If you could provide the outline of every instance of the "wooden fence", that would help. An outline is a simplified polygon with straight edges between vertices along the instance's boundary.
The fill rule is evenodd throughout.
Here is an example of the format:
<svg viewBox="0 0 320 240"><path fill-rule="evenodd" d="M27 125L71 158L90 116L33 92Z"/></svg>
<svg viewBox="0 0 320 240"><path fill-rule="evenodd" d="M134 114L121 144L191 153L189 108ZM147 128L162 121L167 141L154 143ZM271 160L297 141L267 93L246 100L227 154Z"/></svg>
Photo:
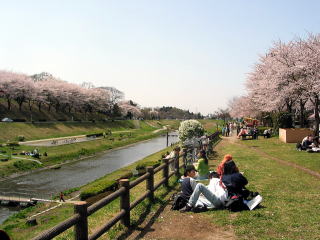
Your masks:
<svg viewBox="0 0 320 240"><path fill-rule="evenodd" d="M74 240L92 240L97 239L106 232L119 221L125 226L129 228L130 226L130 211L147 198L152 202L154 201L154 193L161 185L168 186L170 177L174 175L178 177L180 176L180 170L185 164L179 164L180 156L176 157L171 159L163 159L163 164L155 168L150 166L146 168L146 173L138 178L131 182L127 179L121 179L119 189L111 194L95 203L90 206L84 201L80 201L74 204L74 215L59 224L35 237L33 240L43 240L52 239L70 228L74 225ZM88 235L88 217L100 209L119 197L120 197L120 212L106 223L103 225L96 231L90 235ZM130 200L130 189L145 181L146 181L146 192L131 204ZM155 184L154 179L154 175L162 170L162 178L159 182ZM219 133L215 133L210 140L214 142L219 139ZM169 172L169 164L174 163L174 171Z"/></svg>

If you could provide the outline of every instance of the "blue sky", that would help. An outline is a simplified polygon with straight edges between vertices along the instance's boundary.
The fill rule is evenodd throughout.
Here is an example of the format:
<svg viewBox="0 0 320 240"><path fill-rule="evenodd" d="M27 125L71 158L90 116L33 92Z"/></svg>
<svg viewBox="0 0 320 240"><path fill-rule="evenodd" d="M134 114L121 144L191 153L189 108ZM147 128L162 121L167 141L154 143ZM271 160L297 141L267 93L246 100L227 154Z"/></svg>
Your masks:
<svg viewBox="0 0 320 240"><path fill-rule="evenodd" d="M69 82L80 83L88 80L98 86L113 86L124 92L127 99L132 99L142 106L175 106L192 111L198 111L205 114L227 106L228 99L244 93L244 82L247 74L257 60L259 54L263 54L271 45L273 41L280 40L286 41L305 36L308 32L319 33L320 24L320 1L294 1L286 0L280 1L244 0L230 1L200 0L196 1L180 0L101 0L97 1L66 0L0 1L0 69L9 70L31 74L46 71Z"/></svg>

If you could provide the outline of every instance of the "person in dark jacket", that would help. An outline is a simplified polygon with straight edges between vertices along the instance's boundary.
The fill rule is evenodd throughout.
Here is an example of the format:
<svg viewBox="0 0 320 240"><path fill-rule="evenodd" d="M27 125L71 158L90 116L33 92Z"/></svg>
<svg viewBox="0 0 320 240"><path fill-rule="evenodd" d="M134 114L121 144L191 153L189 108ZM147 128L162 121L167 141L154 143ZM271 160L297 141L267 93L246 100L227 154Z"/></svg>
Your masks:
<svg viewBox="0 0 320 240"><path fill-rule="evenodd" d="M194 190L197 184L197 183L195 179L196 174L196 170L194 165L188 165L186 168L184 175L184 177L181 184L182 197L187 201L188 201Z"/></svg>
<svg viewBox="0 0 320 240"><path fill-rule="evenodd" d="M231 194L240 195L246 198L247 192L248 191L244 188L248 183L247 179L240 173L234 161L232 160L225 162L224 169L222 176L221 175L221 180L225 187L227 188L229 195Z"/></svg>

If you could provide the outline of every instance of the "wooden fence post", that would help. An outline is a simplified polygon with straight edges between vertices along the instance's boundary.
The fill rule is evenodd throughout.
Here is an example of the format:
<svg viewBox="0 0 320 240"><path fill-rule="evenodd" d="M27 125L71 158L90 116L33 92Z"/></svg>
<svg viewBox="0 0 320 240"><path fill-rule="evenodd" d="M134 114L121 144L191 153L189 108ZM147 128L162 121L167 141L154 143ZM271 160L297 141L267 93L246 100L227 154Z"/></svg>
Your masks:
<svg viewBox="0 0 320 240"><path fill-rule="evenodd" d="M120 187L124 187L125 188L125 192L121 195L120 202L120 209L121 209L125 210L125 214L121 220L121 223L125 226L129 228L130 226L130 191L129 180L127 179L121 179L120 182Z"/></svg>
<svg viewBox="0 0 320 240"><path fill-rule="evenodd" d="M178 177L179 179L180 175L179 162L180 157L179 152L175 157L174 166L175 164L175 173L176 177Z"/></svg>
<svg viewBox="0 0 320 240"><path fill-rule="evenodd" d="M80 219L78 223L75 226L75 232L74 230L75 236L75 240L88 240L88 229L87 210L87 202L83 201L79 201L74 204L74 213L75 213L80 215Z"/></svg>
<svg viewBox="0 0 320 240"><path fill-rule="evenodd" d="M148 166L146 169L149 174L150 172L150 175L147 180L146 189L150 191L149 200L149 201L153 202L154 200L154 168L152 166Z"/></svg>
<svg viewBox="0 0 320 240"><path fill-rule="evenodd" d="M163 159L163 164L164 162L165 166L163 169L163 178L164 178L166 179L164 183L165 186L168 187L168 183L170 183L168 181L169 177L168 179L169 173L169 165L168 163L169 159Z"/></svg>

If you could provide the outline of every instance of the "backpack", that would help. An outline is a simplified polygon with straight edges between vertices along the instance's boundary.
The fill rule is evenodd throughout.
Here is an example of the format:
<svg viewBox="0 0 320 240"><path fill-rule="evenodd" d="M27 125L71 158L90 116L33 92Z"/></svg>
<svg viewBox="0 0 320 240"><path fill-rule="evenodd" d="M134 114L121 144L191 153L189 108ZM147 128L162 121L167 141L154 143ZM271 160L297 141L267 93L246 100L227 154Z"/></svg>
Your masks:
<svg viewBox="0 0 320 240"><path fill-rule="evenodd" d="M172 207L171 205L171 210L179 210L186 206L186 205L188 201L183 197L181 192L176 194L175 194L172 196L173 200Z"/></svg>
<svg viewBox="0 0 320 240"><path fill-rule="evenodd" d="M236 212L244 210L248 210L248 206L243 202L243 197L239 195L233 195L229 197L228 201L227 201L225 206L229 211Z"/></svg>

